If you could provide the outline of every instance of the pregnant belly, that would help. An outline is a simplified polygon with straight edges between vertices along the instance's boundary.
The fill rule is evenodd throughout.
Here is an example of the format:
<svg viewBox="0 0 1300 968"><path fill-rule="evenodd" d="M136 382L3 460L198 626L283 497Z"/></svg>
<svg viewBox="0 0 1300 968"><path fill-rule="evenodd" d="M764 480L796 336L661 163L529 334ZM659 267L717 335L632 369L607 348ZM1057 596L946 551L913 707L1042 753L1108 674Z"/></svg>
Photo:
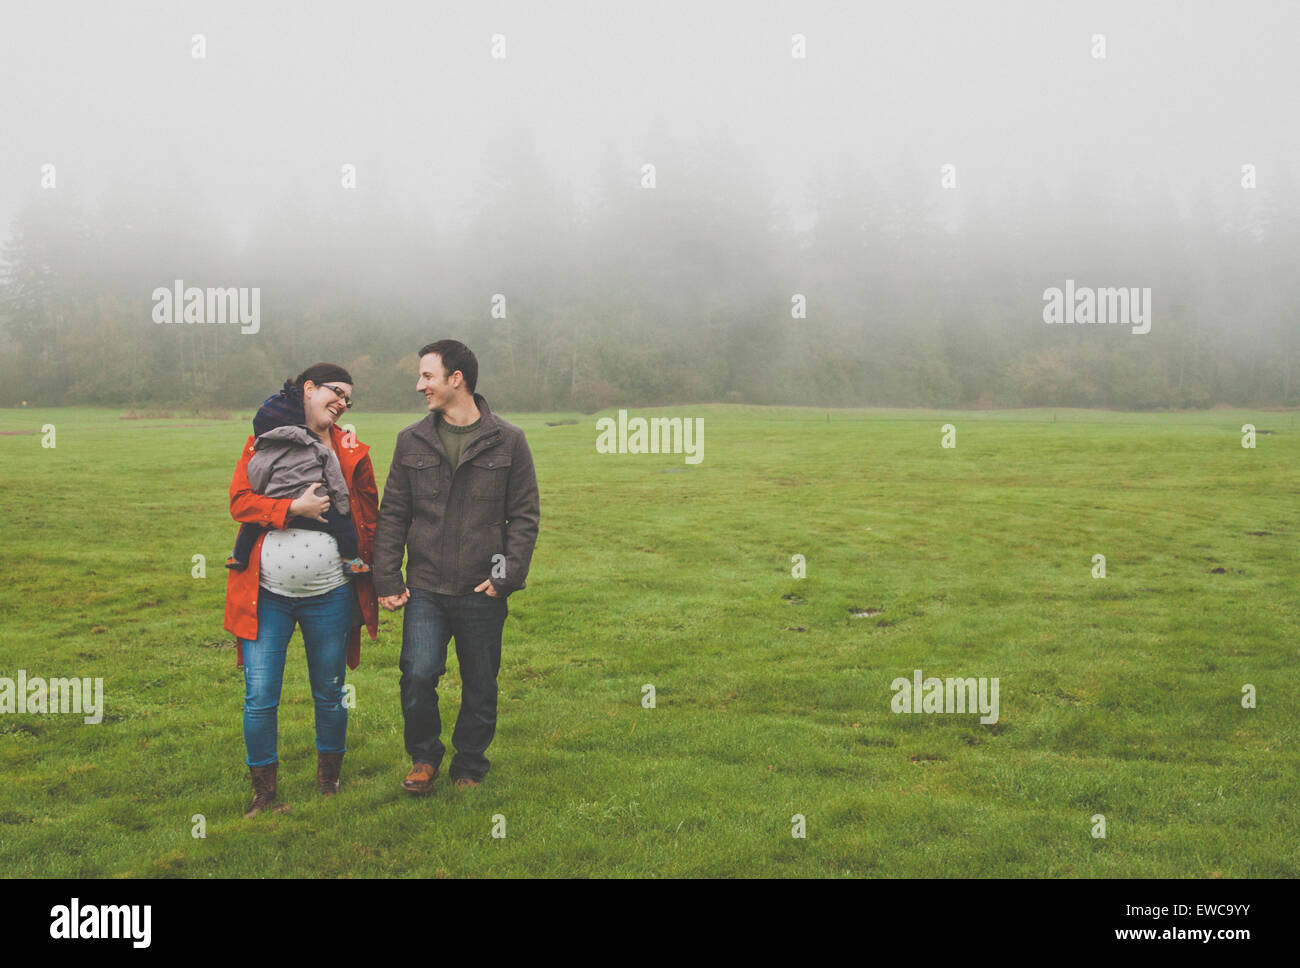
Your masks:
<svg viewBox="0 0 1300 968"><path fill-rule="evenodd" d="M291 528L283 530L269 530L263 540L260 561L260 585L277 594L293 597L305 597L323 594L346 583L348 579L343 569L336 540L333 536L319 531Z"/></svg>

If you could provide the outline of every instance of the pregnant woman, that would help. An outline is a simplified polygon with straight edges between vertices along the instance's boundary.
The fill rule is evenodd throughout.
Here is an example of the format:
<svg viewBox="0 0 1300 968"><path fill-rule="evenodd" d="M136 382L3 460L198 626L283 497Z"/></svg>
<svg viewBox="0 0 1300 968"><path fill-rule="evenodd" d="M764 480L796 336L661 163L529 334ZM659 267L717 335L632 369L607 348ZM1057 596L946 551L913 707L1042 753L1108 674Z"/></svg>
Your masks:
<svg viewBox="0 0 1300 968"><path fill-rule="evenodd" d="M344 568L334 536L326 531L294 526L294 518L324 521L331 503L325 488L312 483L297 498L269 498L252 490L246 467L256 452L256 436L248 437L230 487L230 512L236 521L268 527L253 545L246 568L228 572L224 627L236 637L238 659L245 675L244 735L254 797L245 817L252 817L275 802L277 793L277 716L288 643L297 624L302 630L310 684L315 706L318 790L327 796L337 793L346 737L347 711L343 703L345 667L356 668L360 657L360 628L363 620L372 640L377 636L377 600L369 574L351 574ZM255 423L300 423L326 447L346 483L362 561L371 561L379 496L367 447L337 427L337 419L351 406L352 378L344 368L320 362L308 368L264 404Z"/></svg>

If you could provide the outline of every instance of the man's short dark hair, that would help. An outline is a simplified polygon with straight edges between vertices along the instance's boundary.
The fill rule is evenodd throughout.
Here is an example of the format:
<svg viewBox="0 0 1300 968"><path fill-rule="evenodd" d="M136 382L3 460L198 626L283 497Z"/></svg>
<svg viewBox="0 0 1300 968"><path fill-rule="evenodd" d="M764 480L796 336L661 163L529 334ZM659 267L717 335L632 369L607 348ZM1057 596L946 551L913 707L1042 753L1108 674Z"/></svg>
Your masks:
<svg viewBox="0 0 1300 968"><path fill-rule="evenodd" d="M478 364L474 353L462 342L451 339L443 339L424 346L419 354L422 359L426 354L434 353L440 356L445 375L448 379L456 370L460 371L468 391L472 394L475 392L478 373Z"/></svg>

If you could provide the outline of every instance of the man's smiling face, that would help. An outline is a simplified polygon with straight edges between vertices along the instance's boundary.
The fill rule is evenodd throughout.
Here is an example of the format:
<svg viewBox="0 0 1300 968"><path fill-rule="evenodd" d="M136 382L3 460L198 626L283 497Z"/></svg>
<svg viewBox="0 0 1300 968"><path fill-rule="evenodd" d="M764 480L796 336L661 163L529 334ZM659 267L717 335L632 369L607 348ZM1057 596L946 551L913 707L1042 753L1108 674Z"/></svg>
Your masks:
<svg viewBox="0 0 1300 968"><path fill-rule="evenodd" d="M421 358L419 379L416 390L426 396L429 411L443 410L453 402L455 390L455 373L449 378L444 372L440 354L430 353Z"/></svg>

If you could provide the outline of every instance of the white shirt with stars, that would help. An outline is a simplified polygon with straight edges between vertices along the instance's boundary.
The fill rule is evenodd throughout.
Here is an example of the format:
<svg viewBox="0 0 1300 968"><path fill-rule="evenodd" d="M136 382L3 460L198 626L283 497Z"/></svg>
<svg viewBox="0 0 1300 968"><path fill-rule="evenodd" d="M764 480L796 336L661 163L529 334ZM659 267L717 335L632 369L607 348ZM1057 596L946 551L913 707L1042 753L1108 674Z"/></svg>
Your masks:
<svg viewBox="0 0 1300 968"><path fill-rule="evenodd" d="M308 529L291 528L283 530L270 529L262 542L259 582L260 586L280 595L288 597L306 597L324 594L348 582L348 575L344 572L336 539L328 533Z"/></svg>

